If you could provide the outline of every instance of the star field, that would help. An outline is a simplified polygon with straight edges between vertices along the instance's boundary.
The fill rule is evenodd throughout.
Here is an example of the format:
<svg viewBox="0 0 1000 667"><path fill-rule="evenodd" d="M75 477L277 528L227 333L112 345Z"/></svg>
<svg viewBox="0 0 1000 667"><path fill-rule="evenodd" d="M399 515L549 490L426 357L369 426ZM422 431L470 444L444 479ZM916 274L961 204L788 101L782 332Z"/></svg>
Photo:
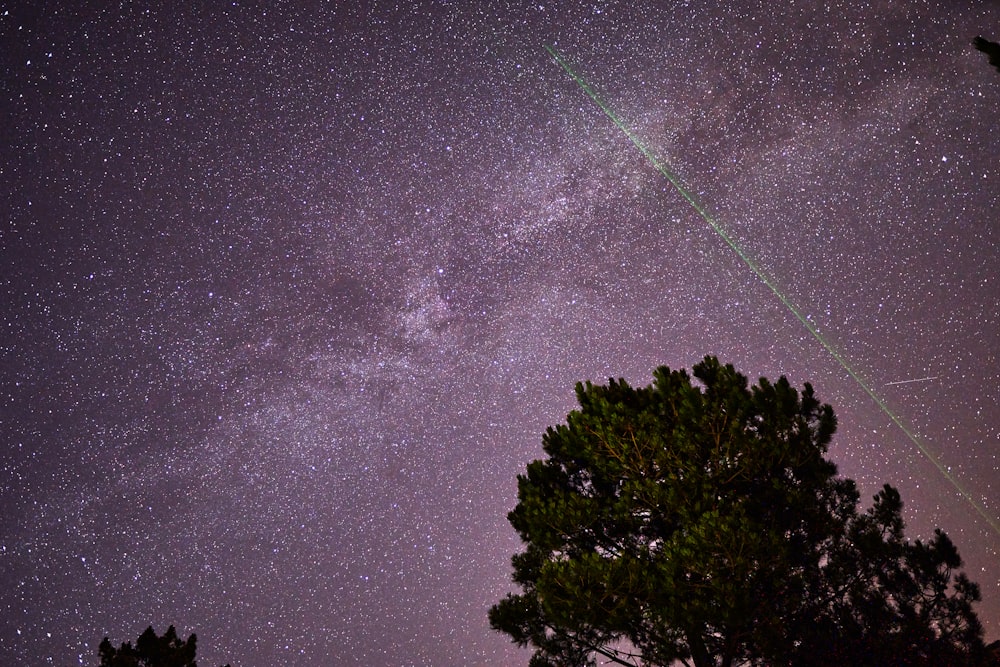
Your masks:
<svg viewBox="0 0 1000 667"><path fill-rule="evenodd" d="M486 609L510 590L509 558L519 545L504 516L515 504L516 475L540 453L541 433L572 409L574 382L612 376L647 385L655 366L688 367L711 353L748 375L811 382L840 418L830 455L869 499L886 481L901 489L910 538L948 531L984 593L978 609L988 640L1000 638L1000 537L551 58L543 45L553 45L684 184L990 515L1000 518L1000 408L991 394L1000 379L999 74L971 44L975 35L1000 40L1000 6L985 1L717 3L228 2L162 8L127 2L108 8L0 1L0 435L0 664L95 665L99 640L132 641L147 625L196 633L203 665L524 665L528 656L488 628Z"/></svg>

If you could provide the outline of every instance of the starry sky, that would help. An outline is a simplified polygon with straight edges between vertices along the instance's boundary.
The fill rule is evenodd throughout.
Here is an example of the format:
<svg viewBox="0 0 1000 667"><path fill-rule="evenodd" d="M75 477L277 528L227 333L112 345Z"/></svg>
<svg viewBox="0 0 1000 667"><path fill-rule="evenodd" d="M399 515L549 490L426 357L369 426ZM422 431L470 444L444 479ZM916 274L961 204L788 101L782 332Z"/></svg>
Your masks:
<svg viewBox="0 0 1000 667"><path fill-rule="evenodd" d="M991 0L560 2L332 2L74 3L0 1L0 664L94 664L101 637L132 640L148 625L197 633L204 665L524 665L528 655L488 628L486 609L511 590L509 557L521 547L504 515L515 505L516 474L541 453L541 432L572 409L574 382L620 377L645 385L658 365L687 368L711 353L750 376L812 383L841 420L829 454L869 499L887 481L901 489L911 538L946 529L986 598L978 608L989 640L1000 637L1000 535L544 50L553 45L689 191L994 521L1000 514L1000 222L1000 73L970 44L976 35L1000 41L1000 4Z"/></svg>

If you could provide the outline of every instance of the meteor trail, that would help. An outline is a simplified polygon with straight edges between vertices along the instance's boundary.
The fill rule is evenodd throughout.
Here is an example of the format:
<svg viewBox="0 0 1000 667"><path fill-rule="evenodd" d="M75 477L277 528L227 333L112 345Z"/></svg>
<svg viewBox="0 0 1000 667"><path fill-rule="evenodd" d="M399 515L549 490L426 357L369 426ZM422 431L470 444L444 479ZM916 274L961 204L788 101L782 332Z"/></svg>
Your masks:
<svg viewBox="0 0 1000 667"><path fill-rule="evenodd" d="M1000 535L1000 524L960 483L944 464L931 452L902 420L888 406L848 363L845 359L821 334L807 317L779 288L776 283L741 247L685 188L677 177L641 141L618 116L551 46L543 46L557 64L562 68L647 159L654 168L670 182L679 193L786 307L856 383L878 406L887 417L896 425L974 510L993 530L996 534ZM914 381L920 381L933 378L922 378Z"/></svg>
<svg viewBox="0 0 1000 667"><path fill-rule="evenodd" d="M885 383L884 386L890 386L934 380L938 379L939 376L932 376L930 377L926 377L911 379L902 380L890 382Z"/></svg>

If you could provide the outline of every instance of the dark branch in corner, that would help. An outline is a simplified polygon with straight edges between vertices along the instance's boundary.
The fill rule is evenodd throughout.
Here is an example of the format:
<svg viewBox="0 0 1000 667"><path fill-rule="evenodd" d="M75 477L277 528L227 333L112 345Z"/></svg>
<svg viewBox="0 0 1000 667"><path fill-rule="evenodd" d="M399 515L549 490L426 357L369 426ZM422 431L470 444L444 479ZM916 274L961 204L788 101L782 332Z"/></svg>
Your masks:
<svg viewBox="0 0 1000 667"><path fill-rule="evenodd" d="M980 36L976 36L972 42L974 47L979 51L985 53L988 57L990 64L1000 72L1000 43L989 41Z"/></svg>

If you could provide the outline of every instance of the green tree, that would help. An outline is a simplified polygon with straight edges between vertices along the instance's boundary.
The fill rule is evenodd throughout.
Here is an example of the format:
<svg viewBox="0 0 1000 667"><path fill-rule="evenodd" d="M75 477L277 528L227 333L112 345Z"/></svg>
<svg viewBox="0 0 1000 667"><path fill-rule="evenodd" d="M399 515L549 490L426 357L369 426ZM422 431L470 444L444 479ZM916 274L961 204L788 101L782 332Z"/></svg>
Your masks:
<svg viewBox="0 0 1000 667"><path fill-rule="evenodd" d="M100 667L196 667L196 635L192 633L185 642L180 640L172 624L162 636L157 635L151 625L139 637L134 648L130 642L122 643L118 649L114 648L108 637L104 638L99 647Z"/></svg>
<svg viewBox="0 0 1000 667"><path fill-rule="evenodd" d="M490 610L490 624L521 645L535 648L531 666L592 664L729 666L734 665L876 665L971 664L982 656L981 627L971 605L980 598L978 588L955 570L962 565L955 547L941 531L928 543L905 541L899 494L887 485L867 512L858 512L859 495L853 481L840 477L825 455L837 423L832 409L817 400L809 383L799 392L783 377L773 384L762 378L753 388L733 368L709 357L692 369L698 385L685 372L658 368L651 386L634 390L623 380L576 386L579 409L542 437L546 459L532 462L519 480L518 504L508 517L526 545L512 560L514 580L523 592L509 595Z"/></svg>

